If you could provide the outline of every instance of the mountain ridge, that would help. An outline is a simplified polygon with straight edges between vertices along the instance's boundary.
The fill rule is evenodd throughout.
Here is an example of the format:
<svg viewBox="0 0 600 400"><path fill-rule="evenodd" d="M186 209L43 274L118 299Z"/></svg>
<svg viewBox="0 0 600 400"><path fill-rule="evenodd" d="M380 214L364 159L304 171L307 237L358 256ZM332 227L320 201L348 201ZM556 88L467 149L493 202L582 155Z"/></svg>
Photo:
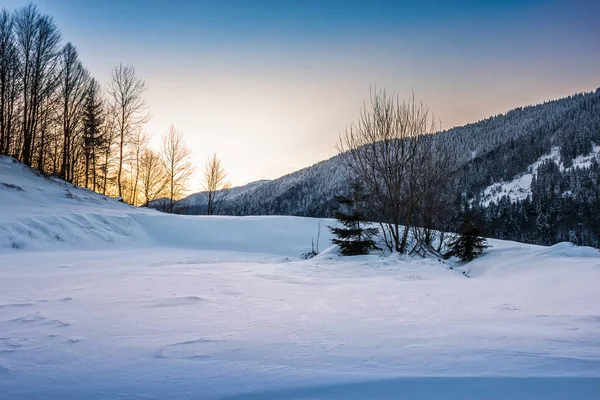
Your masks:
<svg viewBox="0 0 600 400"><path fill-rule="evenodd" d="M489 185L509 180L526 171L527 167L549 151L554 146L561 146L561 159L586 154L585 149L567 151L566 132L558 132L566 122L573 120L572 113L587 107L587 103L592 103L593 110L600 109L600 88L593 91L575 94L559 99L549 100L539 104L520 107L471 123L432 134L436 140L443 140L451 144L451 148L457 154L460 179L460 190L466 192L468 197L477 201L477 196ZM236 187L223 191L217 214L243 215L274 214L326 217L331 216L335 205L334 196L346 191L345 176L347 171L338 154L330 158L275 179ZM175 203L174 212L184 214L204 214L206 210L206 201L204 192L197 192ZM497 164L496 158L503 153L515 154L509 148L535 141L528 154L516 156L511 160L504 159L502 168L487 168L489 173L483 177L466 177L481 168L483 164ZM585 119L592 124L600 125L599 116L589 115ZM163 209L164 201L158 200L149 205L154 208ZM592 132L590 136L600 143L600 133Z"/></svg>

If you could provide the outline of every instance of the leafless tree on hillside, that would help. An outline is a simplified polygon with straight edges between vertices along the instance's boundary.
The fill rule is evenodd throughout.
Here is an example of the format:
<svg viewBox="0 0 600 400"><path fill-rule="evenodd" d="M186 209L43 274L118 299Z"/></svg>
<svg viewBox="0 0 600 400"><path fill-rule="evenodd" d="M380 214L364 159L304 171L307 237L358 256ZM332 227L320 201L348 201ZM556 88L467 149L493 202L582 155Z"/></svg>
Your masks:
<svg viewBox="0 0 600 400"><path fill-rule="evenodd" d="M102 182L102 194L107 194L110 187L109 184L113 185L115 181L115 178L111 176L111 169L114 164L114 151L115 143L119 134L117 128L118 124L117 119L117 113L112 105L108 103L108 108L105 116L104 135L103 133L104 139L102 149L102 161L99 170Z"/></svg>
<svg viewBox="0 0 600 400"><path fill-rule="evenodd" d="M140 190L142 198L142 205L147 206L152 201L158 198L164 191L167 184L167 178L165 172L164 166L160 159L160 155L149 149L147 149L142 153L140 167Z"/></svg>
<svg viewBox="0 0 600 400"><path fill-rule="evenodd" d="M230 187L230 184L226 180L227 175L220 159L218 158L216 153L212 153L214 154L207 160L204 175L203 189L207 194L207 215L213 215L216 211L217 205L218 207L219 194L222 190Z"/></svg>
<svg viewBox="0 0 600 400"><path fill-rule="evenodd" d="M62 115L63 141L62 163L60 173L60 175L63 179L72 180L73 176L72 166L75 155L74 136L77 131L81 131L80 123L82 122L86 93L90 78L88 73L79 59L76 48L71 43L67 43L64 48L61 54L60 87L60 100Z"/></svg>
<svg viewBox="0 0 600 400"><path fill-rule="evenodd" d="M17 11L15 17L15 26L16 46L18 54L19 64L20 87L22 94L22 111L21 128L22 134L18 152L20 159L27 165L32 165L35 141L39 124L40 111L45 101L49 99L56 86L56 72L59 55L60 34L51 17L45 15L41 15L35 5L31 4Z"/></svg>
<svg viewBox="0 0 600 400"><path fill-rule="evenodd" d="M13 154L13 143L15 139L15 132L17 129L18 99L18 95L20 91L18 73L19 61L15 42L14 25L14 20L10 12L6 9L0 10L0 154Z"/></svg>
<svg viewBox="0 0 600 400"><path fill-rule="evenodd" d="M175 126L171 125L168 132L163 138L161 153L162 161L165 169L167 180L167 187L169 202L169 212L173 213L173 207L174 201L180 198L185 192L187 183L194 171L193 166L190 161L190 151L184 141L182 134L176 130Z"/></svg>
<svg viewBox="0 0 600 400"><path fill-rule="evenodd" d="M129 203L135 205L139 205L138 194L139 196L138 188L140 179L141 171L142 156L147 149L150 137L147 133L138 128L134 136L131 144L130 165L131 172L130 175L131 186Z"/></svg>
<svg viewBox="0 0 600 400"><path fill-rule="evenodd" d="M136 77L134 66L127 66L121 64L113 69L109 84L109 92L112 102L112 109L116 114L115 118L117 135L116 138L116 144L118 148L117 184L118 196L122 196L122 179L124 159L126 152L126 148L130 143L135 130L142 124L149 120L149 116L146 112L146 103L143 95L147 88L144 81Z"/></svg>

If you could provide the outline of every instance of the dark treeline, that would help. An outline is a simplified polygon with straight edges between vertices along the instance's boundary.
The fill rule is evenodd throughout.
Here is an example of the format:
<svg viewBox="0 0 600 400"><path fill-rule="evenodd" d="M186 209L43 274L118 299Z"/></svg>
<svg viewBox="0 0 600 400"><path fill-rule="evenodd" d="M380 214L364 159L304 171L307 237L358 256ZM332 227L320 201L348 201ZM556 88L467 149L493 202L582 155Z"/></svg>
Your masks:
<svg viewBox="0 0 600 400"><path fill-rule="evenodd" d="M480 132L481 140L492 141L491 135L502 135L507 139L486 152L478 151L471 160L467 160L460 175L460 188L466 192L468 198L478 203L482 200L481 195L482 190L493 183L511 180L524 172L541 157L549 154L554 147L559 148L560 159L566 169L570 167L572 160L581 155L588 155L592 150L593 144L600 144L600 89L593 93L572 96L535 107L529 107L530 112L526 113L520 109L481 123L484 126L472 129ZM490 132L486 131L493 123L499 128ZM456 130L459 135L467 127ZM519 135L509 134L509 132L519 131Z"/></svg>
<svg viewBox="0 0 600 400"><path fill-rule="evenodd" d="M475 206L475 212L484 233L490 237L536 244L549 245L563 241L569 241L575 244L600 247L600 165L595 157L589 167L578 167L562 171L554 161L548 160L540 165L531 185L531 196L527 196L524 200L511 201L508 196L504 196L497 202L492 202L487 206Z"/></svg>
<svg viewBox="0 0 600 400"><path fill-rule="evenodd" d="M594 145L600 144L600 89L592 94L572 97L573 105L561 113L546 113L547 120L532 129L530 133L499 146L492 151L469 162L462 170L461 185L466 196L474 205L483 233L489 237L547 245L568 240L579 245L600 247L600 176L598 168L598 155L590 157L588 163L574 166L573 161L578 157L591 155ZM499 193L498 200L488 202L483 194L485 188L499 182L508 181L530 171L530 166L553 151L558 153L558 157L546 159L533 174L529 197L522 200L512 199Z"/></svg>

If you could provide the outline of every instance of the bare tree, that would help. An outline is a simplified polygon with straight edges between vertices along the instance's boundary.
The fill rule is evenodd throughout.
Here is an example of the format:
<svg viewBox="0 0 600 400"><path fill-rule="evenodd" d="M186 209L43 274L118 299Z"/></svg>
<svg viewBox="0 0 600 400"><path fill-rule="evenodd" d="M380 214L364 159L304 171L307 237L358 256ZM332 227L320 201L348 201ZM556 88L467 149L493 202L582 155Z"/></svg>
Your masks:
<svg viewBox="0 0 600 400"><path fill-rule="evenodd" d="M450 212L454 198L455 191L451 188L456 187L457 155L450 150L448 141L437 140L434 136L423 137L424 143L420 148L421 152L419 159L418 180L416 196L417 201L413 221L413 229L414 245L410 253L424 255L433 254L440 257L447 240L444 231L449 229L453 214Z"/></svg>
<svg viewBox="0 0 600 400"><path fill-rule="evenodd" d="M37 167L40 171L56 173L60 165L59 160L62 153L59 145L62 139L62 125L60 105L55 95L45 101L43 107L40 108L38 119L38 132L39 140L37 140ZM56 151L56 154L50 152L53 147ZM49 163L47 159L49 157L53 158Z"/></svg>
<svg viewBox="0 0 600 400"><path fill-rule="evenodd" d="M170 125L168 133L163 137L161 153L162 162L164 166L167 179L167 187L169 202L169 212L173 213L173 207L174 201L180 198L185 192L187 183L194 171L194 169L190 161L190 150L186 145L180 132L178 132L173 124Z"/></svg>
<svg viewBox="0 0 600 400"><path fill-rule="evenodd" d="M142 205L147 206L152 201L158 198L164 190L167 184L167 179L163 163L161 161L159 154L149 149L145 149L141 156L140 169L140 190L142 198Z"/></svg>
<svg viewBox="0 0 600 400"><path fill-rule="evenodd" d="M372 203L372 209L377 211L382 228L383 237L390 251L406 252L409 230L414 223L418 205L418 196L422 183L421 175L422 161L429 141L423 140L426 134L433 133L436 129L435 119L426 106L415 101L414 95L406 101L401 101L397 95L388 96L385 91L376 90L372 90L370 103L363 106L358 122L352 124L340 138L338 149L343 159L353 174L352 179L359 181L369 193Z"/></svg>
<svg viewBox="0 0 600 400"><path fill-rule="evenodd" d="M142 156L147 149L150 138L147 133L138 128L135 134L131 144L130 166L131 168L130 180L131 184L130 197L130 204L137 205L139 204L138 197L139 194L138 189L140 179Z"/></svg>
<svg viewBox="0 0 600 400"><path fill-rule="evenodd" d="M147 88L145 82L136 77L134 67L121 64L113 69L110 80L109 87L112 100L112 109L116 114L115 118L117 135L116 140L119 154L118 158L117 179L118 196L122 196L122 178L125 150L130 142L132 135L139 126L149 120L149 116L146 112L146 103L143 95Z"/></svg>
<svg viewBox="0 0 600 400"><path fill-rule="evenodd" d="M214 214L218 205L219 195L223 189L228 189L231 185L225 179L227 178L227 174L220 159L217 157L217 153L214 153L206 162L206 168L204 171L204 180L202 187L206 193L207 205L206 213L210 216Z"/></svg>
<svg viewBox="0 0 600 400"><path fill-rule="evenodd" d="M131 155L132 169L130 193L135 198L139 197L138 167L142 150L135 145L135 133L148 116L145 112L145 103L142 97L146 85L136 77L133 67L119 65L113 70L110 83L111 103L103 104L100 86L94 81L89 85L90 78L71 43L61 46L61 35L50 16L41 14L35 5L30 4L11 13L5 9L0 10L0 154L8 154L44 172L55 173L76 184L81 184L112 195L121 194L124 158Z"/></svg>
<svg viewBox="0 0 600 400"><path fill-rule="evenodd" d="M75 156L74 135L80 126L83 116L86 94L90 78L88 73L79 59L76 48L71 43L67 43L64 48L61 55L60 90L60 102L62 106L63 150L62 163L60 175L63 179L72 180Z"/></svg>
<svg viewBox="0 0 600 400"><path fill-rule="evenodd" d="M111 176L111 172L114 162L114 156L113 152L115 143L118 135L117 128L117 114L109 103L105 116L104 137L102 148L102 160L99 169L102 181L102 193L106 195L110 187L109 182L114 183L115 179Z"/></svg>
<svg viewBox="0 0 600 400"><path fill-rule="evenodd" d="M7 9L0 10L0 154L11 154L14 137L17 123L16 118L18 112L17 105L19 89L18 70L18 62L17 49L15 44L14 25L14 19Z"/></svg>
<svg viewBox="0 0 600 400"><path fill-rule="evenodd" d="M19 75L21 79L20 87L22 92L22 136L19 144L21 148L18 153L22 161L27 165L32 165L32 159L40 111L45 100L49 98L56 87L56 69L59 51L60 34L52 19L48 16L40 14L36 6L31 4L17 11L15 19L15 25L16 45L19 57Z"/></svg>

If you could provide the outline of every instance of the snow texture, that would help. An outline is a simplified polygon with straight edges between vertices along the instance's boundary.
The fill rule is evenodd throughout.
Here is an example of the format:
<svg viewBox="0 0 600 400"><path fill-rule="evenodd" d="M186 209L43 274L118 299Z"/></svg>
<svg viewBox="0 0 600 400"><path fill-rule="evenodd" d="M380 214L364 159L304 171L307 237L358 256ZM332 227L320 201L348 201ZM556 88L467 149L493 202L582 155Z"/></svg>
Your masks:
<svg viewBox="0 0 600 400"><path fill-rule="evenodd" d="M331 237L324 225L319 243L324 251L312 260L301 260L299 255L311 249L311 239L317 235L318 219L295 217L216 217L176 216L133 207L60 181L44 178L8 158L0 158L0 398L5 399L403 399L597 399L600 392L600 253L594 249L561 244L546 247L494 240L482 257L466 265L446 264L434 259L374 255L343 258L328 244ZM460 272L469 270L469 279Z"/></svg>

